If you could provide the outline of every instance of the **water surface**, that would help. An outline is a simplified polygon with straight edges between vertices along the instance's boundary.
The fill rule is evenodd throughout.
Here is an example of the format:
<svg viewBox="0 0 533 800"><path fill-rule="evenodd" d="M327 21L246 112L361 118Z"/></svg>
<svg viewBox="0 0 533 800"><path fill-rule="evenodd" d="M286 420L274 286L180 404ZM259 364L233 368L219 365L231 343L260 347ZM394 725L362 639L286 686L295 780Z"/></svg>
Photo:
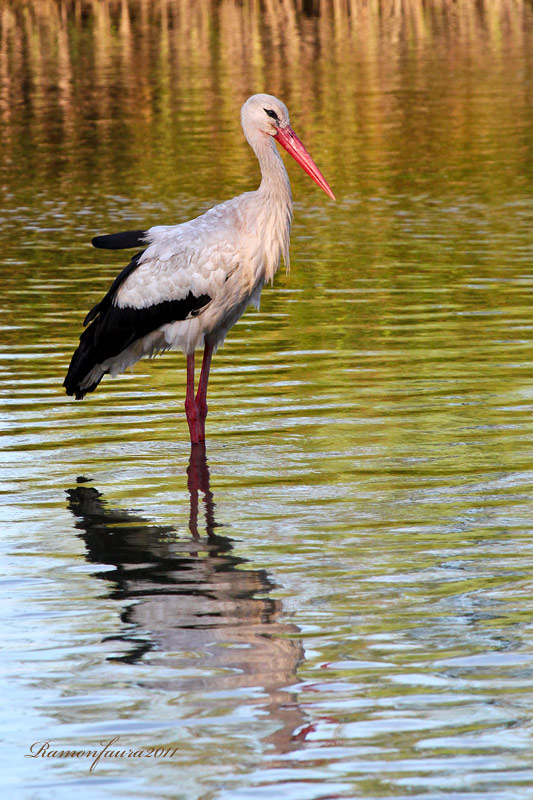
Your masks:
<svg viewBox="0 0 533 800"><path fill-rule="evenodd" d="M0 244L3 294L1 360L3 579L4 774L13 798L159 797L214 800L419 797L512 800L533 799L531 533L533 473L532 403L533 15L528 2L366 4L357 2L264 4L164 2L46 2L0 6ZM261 311L246 314L215 358L211 381L207 447L191 453L184 414L185 364L179 353L138 364L133 374L106 381L82 404L63 396L61 384L85 314L124 264L123 255L90 249L93 234L183 221L229 196L257 187L257 166L239 128L239 107L250 93L267 90L285 99L294 125L338 196L331 203L293 163L288 163L295 199L290 276L281 271L263 294ZM47 741L56 749L91 750L115 738L122 749L172 748L173 756L101 759L91 773L88 759L26 757L33 743Z"/></svg>

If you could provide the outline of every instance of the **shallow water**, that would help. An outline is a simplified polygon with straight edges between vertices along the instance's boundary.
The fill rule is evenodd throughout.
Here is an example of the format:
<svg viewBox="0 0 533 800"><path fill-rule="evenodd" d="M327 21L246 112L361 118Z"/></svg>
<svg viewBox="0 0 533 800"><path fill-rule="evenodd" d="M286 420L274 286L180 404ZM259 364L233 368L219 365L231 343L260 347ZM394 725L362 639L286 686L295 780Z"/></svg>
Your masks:
<svg viewBox="0 0 533 800"><path fill-rule="evenodd" d="M3 295L1 350L3 615L0 634L5 691L2 754L9 797L159 797L214 800L353 798L533 798L531 721L533 678L531 495L533 485L532 143L533 14L527 2L401 4L265 4L166 2L55 3L48 0L0 7L0 242ZM80 404L62 395L61 383L84 316L123 264L123 255L92 250L88 243L95 233L181 221L257 183L257 168L239 129L239 106L249 93L263 90L278 94L339 199L332 204L292 162L288 164L295 200L290 276L281 271L263 294L261 312L248 312L216 355L210 385L207 449L190 452L183 408L186 370L179 353L139 364L132 375L104 381L96 394ZM49 751L94 750L113 740L114 758L58 757L25 758L34 742L50 742ZM168 754L146 757L148 747L169 748Z"/></svg>

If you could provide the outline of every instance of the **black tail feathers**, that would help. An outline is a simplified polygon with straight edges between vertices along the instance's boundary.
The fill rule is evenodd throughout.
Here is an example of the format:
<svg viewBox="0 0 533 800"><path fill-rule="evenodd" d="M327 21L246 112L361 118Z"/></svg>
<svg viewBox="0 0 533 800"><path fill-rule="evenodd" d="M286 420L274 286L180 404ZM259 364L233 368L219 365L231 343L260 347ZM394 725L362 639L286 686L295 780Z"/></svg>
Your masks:
<svg viewBox="0 0 533 800"><path fill-rule="evenodd" d="M92 239L93 246L97 248L110 249L126 249L146 245L145 237L148 231L142 230L133 230L112 234L108 234L97 236Z"/></svg>
<svg viewBox="0 0 533 800"><path fill-rule="evenodd" d="M99 362L95 357L94 334L94 324L82 333L79 346L74 353L65 379L63 385L68 396L75 396L76 401L84 398L85 394L92 392L96 389L103 375L98 378L94 383L82 389L81 384L91 371Z"/></svg>

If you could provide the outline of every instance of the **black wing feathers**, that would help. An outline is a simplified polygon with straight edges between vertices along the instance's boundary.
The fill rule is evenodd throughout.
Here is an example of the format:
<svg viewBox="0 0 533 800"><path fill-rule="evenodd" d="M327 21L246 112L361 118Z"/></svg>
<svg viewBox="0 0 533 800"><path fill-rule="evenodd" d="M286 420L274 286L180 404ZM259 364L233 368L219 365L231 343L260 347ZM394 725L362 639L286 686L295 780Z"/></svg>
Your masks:
<svg viewBox="0 0 533 800"><path fill-rule="evenodd" d="M165 324L184 319L190 314L206 305L211 299L207 294L196 297L190 292L186 298L179 300L166 301L143 309L137 309L129 307L121 308L111 304L102 312L94 320L81 335L79 345L73 356L64 384L67 394L75 396L81 400L86 393L94 391L99 381L83 389L79 386L91 370L108 359L118 355L131 344Z"/></svg>
<svg viewBox="0 0 533 800"><path fill-rule="evenodd" d="M88 325L98 314L102 312L111 305L113 297L120 286L125 280L137 267L144 251L141 251L133 256L130 262L119 274L114 280L110 288L104 297L87 315L83 323L84 327Z"/></svg>
<svg viewBox="0 0 533 800"><path fill-rule="evenodd" d="M100 380L82 390L80 385L95 366L119 354L130 345L165 324L184 319L190 314L194 315L211 300L209 295L194 296L191 291L184 299L164 301L144 308L125 307L121 308L112 303L119 287L137 267L144 250L134 256L131 261L115 279L106 295L89 313L85 319L84 326L88 326L81 336L79 345L73 356L64 384L67 394L76 396L76 399L82 399L85 394L95 390ZM142 230L127 233L130 234L143 234ZM107 237L97 237L97 239L111 239L113 235ZM117 234L120 238L128 234Z"/></svg>
<svg viewBox="0 0 533 800"><path fill-rule="evenodd" d="M92 240L93 246L97 248L110 249L126 249L141 246L146 244L145 238L148 231L141 230L134 230L119 233L96 236Z"/></svg>

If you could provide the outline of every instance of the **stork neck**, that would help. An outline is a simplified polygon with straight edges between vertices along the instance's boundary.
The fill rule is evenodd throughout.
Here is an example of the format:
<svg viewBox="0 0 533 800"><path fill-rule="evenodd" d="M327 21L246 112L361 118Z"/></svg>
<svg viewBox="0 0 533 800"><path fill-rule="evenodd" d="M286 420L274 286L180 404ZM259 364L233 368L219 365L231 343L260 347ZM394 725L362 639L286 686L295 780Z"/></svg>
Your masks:
<svg viewBox="0 0 533 800"><path fill-rule="evenodd" d="M292 197L290 183L288 175L282 159L275 144L273 137L269 136L262 136L259 140L252 145L258 159L261 171L262 177L261 183L258 191L263 195L267 195L271 201L277 201L284 205L288 205L292 210Z"/></svg>

